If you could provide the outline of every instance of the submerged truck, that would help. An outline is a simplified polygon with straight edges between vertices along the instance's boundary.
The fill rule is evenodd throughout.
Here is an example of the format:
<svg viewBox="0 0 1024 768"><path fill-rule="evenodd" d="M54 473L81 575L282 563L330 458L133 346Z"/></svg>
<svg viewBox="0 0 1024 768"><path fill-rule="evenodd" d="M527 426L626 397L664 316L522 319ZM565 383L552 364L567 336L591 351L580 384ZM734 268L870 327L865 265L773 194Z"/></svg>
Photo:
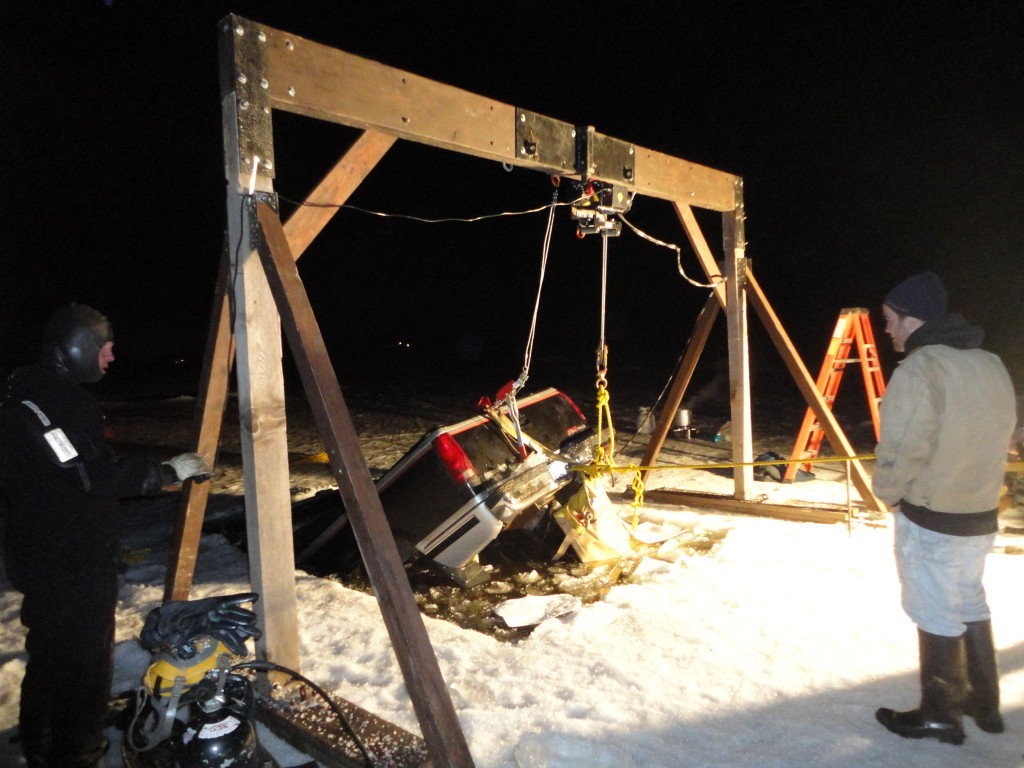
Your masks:
<svg viewBox="0 0 1024 768"><path fill-rule="evenodd" d="M565 393L550 387L510 404L484 405L479 415L430 431L375 483L383 509L404 561L424 557L462 586L471 586L487 580L487 574L476 562L477 555L504 531L527 524L554 502L557 494L572 485L576 477L570 465L590 462L597 439L580 409ZM311 564L320 571L348 572L362 563L338 491L329 489L293 506L297 565Z"/></svg>

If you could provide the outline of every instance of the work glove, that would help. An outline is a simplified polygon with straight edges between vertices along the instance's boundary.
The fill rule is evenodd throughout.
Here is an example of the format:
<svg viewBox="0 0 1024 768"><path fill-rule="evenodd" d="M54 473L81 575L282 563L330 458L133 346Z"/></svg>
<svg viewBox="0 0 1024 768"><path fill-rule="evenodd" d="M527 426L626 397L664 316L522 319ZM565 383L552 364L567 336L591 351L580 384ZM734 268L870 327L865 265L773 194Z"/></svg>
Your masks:
<svg viewBox="0 0 1024 768"><path fill-rule="evenodd" d="M210 637L221 641L235 655L247 655L245 642L249 637L258 638L262 635L256 625L256 614L251 610L239 607L243 603L257 601L258 595L254 593L240 593L233 595L214 597L191 601L171 601L154 609L148 614L139 639L142 646L151 652L166 648L176 651L200 637Z"/></svg>
<svg viewBox="0 0 1024 768"><path fill-rule="evenodd" d="M204 459L196 453L182 453L161 464L167 484L179 483L189 478L194 478L198 483L207 480L212 476L212 469Z"/></svg>

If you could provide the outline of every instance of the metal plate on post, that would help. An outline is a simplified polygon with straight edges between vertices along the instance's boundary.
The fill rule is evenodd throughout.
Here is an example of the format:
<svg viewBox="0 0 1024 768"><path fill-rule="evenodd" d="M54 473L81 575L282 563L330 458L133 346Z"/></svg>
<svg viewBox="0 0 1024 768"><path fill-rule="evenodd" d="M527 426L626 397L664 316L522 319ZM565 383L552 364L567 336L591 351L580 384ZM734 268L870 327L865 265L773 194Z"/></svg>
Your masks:
<svg viewBox="0 0 1024 768"><path fill-rule="evenodd" d="M577 128L577 172L584 178L595 178L606 181L631 185L636 184L636 152L633 144L612 137L597 133L592 126Z"/></svg>
<svg viewBox="0 0 1024 768"><path fill-rule="evenodd" d="M575 172L576 129L570 124L532 112L516 108L516 157L515 164L527 166L559 175L569 175Z"/></svg>
<svg viewBox="0 0 1024 768"><path fill-rule="evenodd" d="M266 76L266 34L258 24L237 16L229 16L222 23L221 82L222 98L232 93L236 101L236 112L240 175L251 174L256 157L260 159L256 171L261 178L274 179L274 161L271 104Z"/></svg>

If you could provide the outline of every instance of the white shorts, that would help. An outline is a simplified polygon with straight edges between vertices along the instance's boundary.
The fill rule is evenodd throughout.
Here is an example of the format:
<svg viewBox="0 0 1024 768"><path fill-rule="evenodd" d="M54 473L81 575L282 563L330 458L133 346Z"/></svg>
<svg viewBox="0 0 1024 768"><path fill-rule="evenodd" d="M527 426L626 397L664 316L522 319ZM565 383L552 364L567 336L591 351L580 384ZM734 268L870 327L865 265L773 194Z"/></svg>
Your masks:
<svg viewBox="0 0 1024 768"><path fill-rule="evenodd" d="M966 631L965 622L987 621L991 616L982 582L986 555L993 550L996 533L977 536L953 536L925 529L910 521L901 512L894 514L895 526L894 545L897 569L902 589L902 607L919 628L931 634L953 637L962 635Z"/></svg>

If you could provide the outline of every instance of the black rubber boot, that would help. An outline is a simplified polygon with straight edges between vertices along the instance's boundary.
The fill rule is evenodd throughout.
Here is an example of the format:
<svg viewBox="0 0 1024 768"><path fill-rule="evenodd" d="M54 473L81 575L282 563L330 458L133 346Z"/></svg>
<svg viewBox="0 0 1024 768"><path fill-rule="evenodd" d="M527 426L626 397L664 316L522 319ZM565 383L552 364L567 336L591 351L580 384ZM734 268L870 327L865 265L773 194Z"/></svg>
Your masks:
<svg viewBox="0 0 1024 768"><path fill-rule="evenodd" d="M975 622L968 622L964 637L965 643L967 675L971 690L967 697L963 713L973 718L980 729L989 733L1002 733L1005 729L1004 722L999 710L1000 699L998 670L990 620Z"/></svg>
<svg viewBox="0 0 1024 768"><path fill-rule="evenodd" d="M52 751L49 763L49 768L106 768L105 755L109 748L109 742L104 737L97 737L88 744L80 745L74 751L64 751L56 744Z"/></svg>
<svg viewBox="0 0 1024 768"><path fill-rule="evenodd" d="M47 768L52 741L51 710L47 688L41 684L41 676L38 667L30 657L22 683L19 713L19 730L17 740L20 744L28 768Z"/></svg>
<svg viewBox="0 0 1024 768"><path fill-rule="evenodd" d="M904 738L933 738L943 743L961 745L965 738L962 721L963 705L967 690L964 645L963 636L949 637L934 635L918 629L919 644L921 691L921 703L917 709L901 712L882 707L876 711L876 719L890 731Z"/></svg>

